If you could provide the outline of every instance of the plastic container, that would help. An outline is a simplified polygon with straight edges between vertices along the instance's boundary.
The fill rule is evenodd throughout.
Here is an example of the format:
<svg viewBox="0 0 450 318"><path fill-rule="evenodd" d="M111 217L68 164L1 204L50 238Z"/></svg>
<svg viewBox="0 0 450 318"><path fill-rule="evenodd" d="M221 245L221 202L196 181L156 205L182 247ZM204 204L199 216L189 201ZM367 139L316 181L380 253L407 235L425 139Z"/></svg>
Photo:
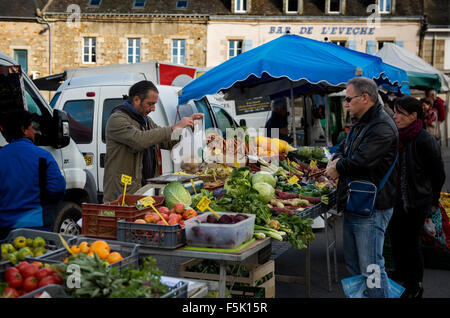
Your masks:
<svg viewBox="0 0 450 318"><path fill-rule="evenodd" d="M62 243L59 237L58 233L37 230L22 228L12 230L4 240L0 242L0 244L4 244L8 243L12 244L17 237L22 236L26 238L32 238L41 237L45 240L46 244L45 249L51 252L44 254L45 255L59 249L64 248ZM75 240L77 238L74 236L61 234L64 239L68 244ZM0 269L9 267L14 265L9 261L0 261ZM25 260L29 261L31 258L27 256Z"/></svg>
<svg viewBox="0 0 450 318"><path fill-rule="evenodd" d="M36 298L41 298L37 296L40 293L46 292L49 295L46 297L41 297L44 298L69 298L65 292L63 287L61 285L52 284L45 286L23 295L18 298L33 298L36 296Z"/></svg>
<svg viewBox="0 0 450 318"><path fill-rule="evenodd" d="M206 212L186 221L185 220L186 242L187 245L197 247L205 247L227 249L234 249L252 238L254 232L255 216L254 214L245 214L248 218L240 222L233 224L201 223L207 220L208 215L214 215L210 212ZM225 214L236 215L236 213L228 212L215 212L220 216Z"/></svg>
<svg viewBox="0 0 450 318"><path fill-rule="evenodd" d="M122 268L131 264L137 269L139 257L138 252L138 244L117 241L109 240L104 240L110 247L110 252L119 252L123 258L122 260L109 265L110 266ZM71 254L64 248L42 256L35 258L30 258L31 261L38 261L44 263L55 264L63 262L65 258L69 257ZM76 237L76 239L70 243L73 245L79 245L82 241L87 241L90 245L99 239L85 237Z"/></svg>
<svg viewBox="0 0 450 318"><path fill-rule="evenodd" d="M161 282L167 286L169 287L170 291L167 293L161 296L161 298L187 298L188 292L188 282L187 282L180 280L174 284L173 283L169 284L165 283L165 280L171 281L176 279L168 276L161 276Z"/></svg>
<svg viewBox="0 0 450 318"><path fill-rule="evenodd" d="M127 222L121 220L117 224L117 240L125 242L131 242L151 247L169 249L174 249L186 245L186 237L185 230L179 225L168 225L150 224Z"/></svg>
<svg viewBox="0 0 450 318"><path fill-rule="evenodd" d="M144 195L125 195L125 206L121 206L123 197L123 195L120 195L117 200L103 204L98 204L82 203L82 235L92 237L108 239L117 239L117 222L120 220L124 220L128 222L133 222L139 218L143 218L146 213L154 211L151 207L146 208L139 210L135 205L137 201L145 197ZM152 196L155 200L154 206L158 207L164 204L164 196Z"/></svg>

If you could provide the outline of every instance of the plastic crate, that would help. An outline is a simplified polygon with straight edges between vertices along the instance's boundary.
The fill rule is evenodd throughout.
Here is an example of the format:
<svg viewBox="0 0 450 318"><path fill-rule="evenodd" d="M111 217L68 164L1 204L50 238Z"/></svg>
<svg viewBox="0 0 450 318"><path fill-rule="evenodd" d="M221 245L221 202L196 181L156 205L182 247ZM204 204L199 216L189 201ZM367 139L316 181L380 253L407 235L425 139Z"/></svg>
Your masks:
<svg viewBox="0 0 450 318"><path fill-rule="evenodd" d="M69 298L69 297L64 290L64 289L61 285L51 284L46 286L45 286L23 295L18 298L34 298L35 296L38 298L36 295L40 293L45 292L50 296L50 298ZM42 297L44 298L48 298L49 297Z"/></svg>
<svg viewBox="0 0 450 318"><path fill-rule="evenodd" d="M186 245L186 237L185 230L179 225L163 225L146 223L148 224L141 223L127 222L121 220L117 222L117 237L118 241L131 242L151 247L170 249L174 249Z"/></svg>
<svg viewBox="0 0 450 318"><path fill-rule="evenodd" d="M127 266L131 264L137 269L139 259L138 250L138 244L117 241L109 240L104 240L110 246L111 252L118 252L122 255L123 259L121 261L108 265L110 266L122 268ZM63 262L65 258L69 257L71 254L64 248L44 255L36 258L30 258L31 261L38 261L44 263L55 264ZM78 245L84 241L88 241L89 245L98 240L98 239L86 237L79 236L70 243L73 245Z"/></svg>
<svg viewBox="0 0 450 318"><path fill-rule="evenodd" d="M169 292L161 296L160 298L187 298L188 292L188 283L180 280L174 285L173 286L167 285L165 286L168 286L170 290ZM162 276L161 279L162 279L166 276Z"/></svg>
<svg viewBox="0 0 450 318"><path fill-rule="evenodd" d="M46 242L45 250L55 251L59 249L64 248L62 243L59 237L58 233L37 230L22 228L12 230L4 240L0 241L0 244L8 243L12 244L15 239L20 236L23 236L27 238L31 238L42 237ZM76 239L76 237L69 235L61 234L64 239L68 244ZM9 261L0 261L0 269L5 268L12 266L12 263ZM32 258L26 257L27 262ZM43 254L45 255L49 253Z"/></svg>
<svg viewBox="0 0 450 318"><path fill-rule="evenodd" d="M143 218L146 213L154 210L150 207L140 210L135 206L136 202L147 196L139 195L125 195L125 204L128 206L121 206L123 197L123 195L120 195L117 200L103 204L82 203L82 235L92 237L108 239L117 239L117 221L122 220L129 222L133 222L139 218ZM155 200L154 206L158 207L164 204L164 196L152 196Z"/></svg>

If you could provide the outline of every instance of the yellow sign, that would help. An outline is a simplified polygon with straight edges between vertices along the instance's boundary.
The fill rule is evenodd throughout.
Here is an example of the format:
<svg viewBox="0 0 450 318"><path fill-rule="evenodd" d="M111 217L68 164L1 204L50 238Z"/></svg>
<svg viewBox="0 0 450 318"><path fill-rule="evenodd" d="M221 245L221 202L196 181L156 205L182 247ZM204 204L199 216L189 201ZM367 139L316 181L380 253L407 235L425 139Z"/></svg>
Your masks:
<svg viewBox="0 0 450 318"><path fill-rule="evenodd" d="M152 196L148 196L144 198L143 198L138 201L143 207L147 207L154 204L155 202L154 198Z"/></svg>
<svg viewBox="0 0 450 318"><path fill-rule="evenodd" d="M199 202L197 205L197 208L202 212L206 209L210 208L209 207L209 205L211 201L207 197L203 197Z"/></svg>
<svg viewBox="0 0 450 318"><path fill-rule="evenodd" d="M191 184L193 188L193 190L195 194L196 195L197 195L196 188L195 190L195 185L193 179L190 179Z"/></svg>
<svg viewBox="0 0 450 318"><path fill-rule="evenodd" d="M84 158L85 161L87 166L89 166L93 164L93 156L91 155L85 155Z"/></svg>
<svg viewBox="0 0 450 318"><path fill-rule="evenodd" d="M132 179L133 178L127 175L123 174L122 173L121 180L121 181L124 185L124 191L123 195L122 206L124 206L125 201L126 189L128 184L131 184Z"/></svg>
<svg viewBox="0 0 450 318"><path fill-rule="evenodd" d="M310 168L313 169L317 166L317 161L315 160L311 160L310 163Z"/></svg>
<svg viewBox="0 0 450 318"><path fill-rule="evenodd" d="M211 212L219 219L221 217L209 207L211 200L206 197L203 197L199 202L197 205L197 208L202 212L206 209L207 209Z"/></svg>
<svg viewBox="0 0 450 318"><path fill-rule="evenodd" d="M295 183L296 185L299 180L299 178L295 175L293 176L287 180L289 184L294 185Z"/></svg>

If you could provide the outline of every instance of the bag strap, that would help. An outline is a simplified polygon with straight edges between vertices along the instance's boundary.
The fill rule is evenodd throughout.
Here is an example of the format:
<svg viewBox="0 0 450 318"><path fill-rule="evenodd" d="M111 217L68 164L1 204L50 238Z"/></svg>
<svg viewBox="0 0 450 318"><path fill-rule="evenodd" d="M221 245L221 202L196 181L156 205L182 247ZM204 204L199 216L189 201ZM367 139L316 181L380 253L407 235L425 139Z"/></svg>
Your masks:
<svg viewBox="0 0 450 318"><path fill-rule="evenodd" d="M398 159L398 152L396 156L396 157L392 165L389 170L381 181L377 189L377 194L383 187L393 170Z"/></svg>

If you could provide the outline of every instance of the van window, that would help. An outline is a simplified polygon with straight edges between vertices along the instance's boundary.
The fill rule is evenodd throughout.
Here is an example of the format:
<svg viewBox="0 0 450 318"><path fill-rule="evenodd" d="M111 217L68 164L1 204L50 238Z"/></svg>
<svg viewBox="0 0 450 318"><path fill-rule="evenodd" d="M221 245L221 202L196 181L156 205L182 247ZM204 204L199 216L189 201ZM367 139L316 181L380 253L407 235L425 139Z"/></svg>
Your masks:
<svg viewBox="0 0 450 318"><path fill-rule="evenodd" d="M230 128L234 128L235 124L234 124L233 120L229 114L221 108L214 105L213 109L215 113L218 123L219 129L221 130L224 135L226 135L226 130Z"/></svg>
<svg viewBox="0 0 450 318"><path fill-rule="evenodd" d="M26 81L24 81L25 91L25 97L28 111L32 113L37 115L42 116L42 113L41 109L42 107L41 102L35 92L34 92Z"/></svg>
<svg viewBox="0 0 450 318"><path fill-rule="evenodd" d="M195 104L199 112L204 114L205 126L205 130L209 129L214 127L210 112L209 111L206 103L204 99L196 101L195 100Z"/></svg>
<svg viewBox="0 0 450 318"><path fill-rule="evenodd" d="M57 92L53 97L50 103L51 108L53 109L55 106L61 94L61 92Z"/></svg>
<svg viewBox="0 0 450 318"><path fill-rule="evenodd" d="M93 120L94 104L94 100L74 100L70 101L67 101L62 109L67 113L69 119L70 135L76 143L81 144L88 144L92 142L93 128Z"/></svg>
<svg viewBox="0 0 450 318"><path fill-rule="evenodd" d="M115 98L113 99L105 99L105 100L103 104L103 109L102 128L102 140L105 144L106 142L106 138L105 134L106 126L107 121L113 108L124 103L123 99L119 98Z"/></svg>

